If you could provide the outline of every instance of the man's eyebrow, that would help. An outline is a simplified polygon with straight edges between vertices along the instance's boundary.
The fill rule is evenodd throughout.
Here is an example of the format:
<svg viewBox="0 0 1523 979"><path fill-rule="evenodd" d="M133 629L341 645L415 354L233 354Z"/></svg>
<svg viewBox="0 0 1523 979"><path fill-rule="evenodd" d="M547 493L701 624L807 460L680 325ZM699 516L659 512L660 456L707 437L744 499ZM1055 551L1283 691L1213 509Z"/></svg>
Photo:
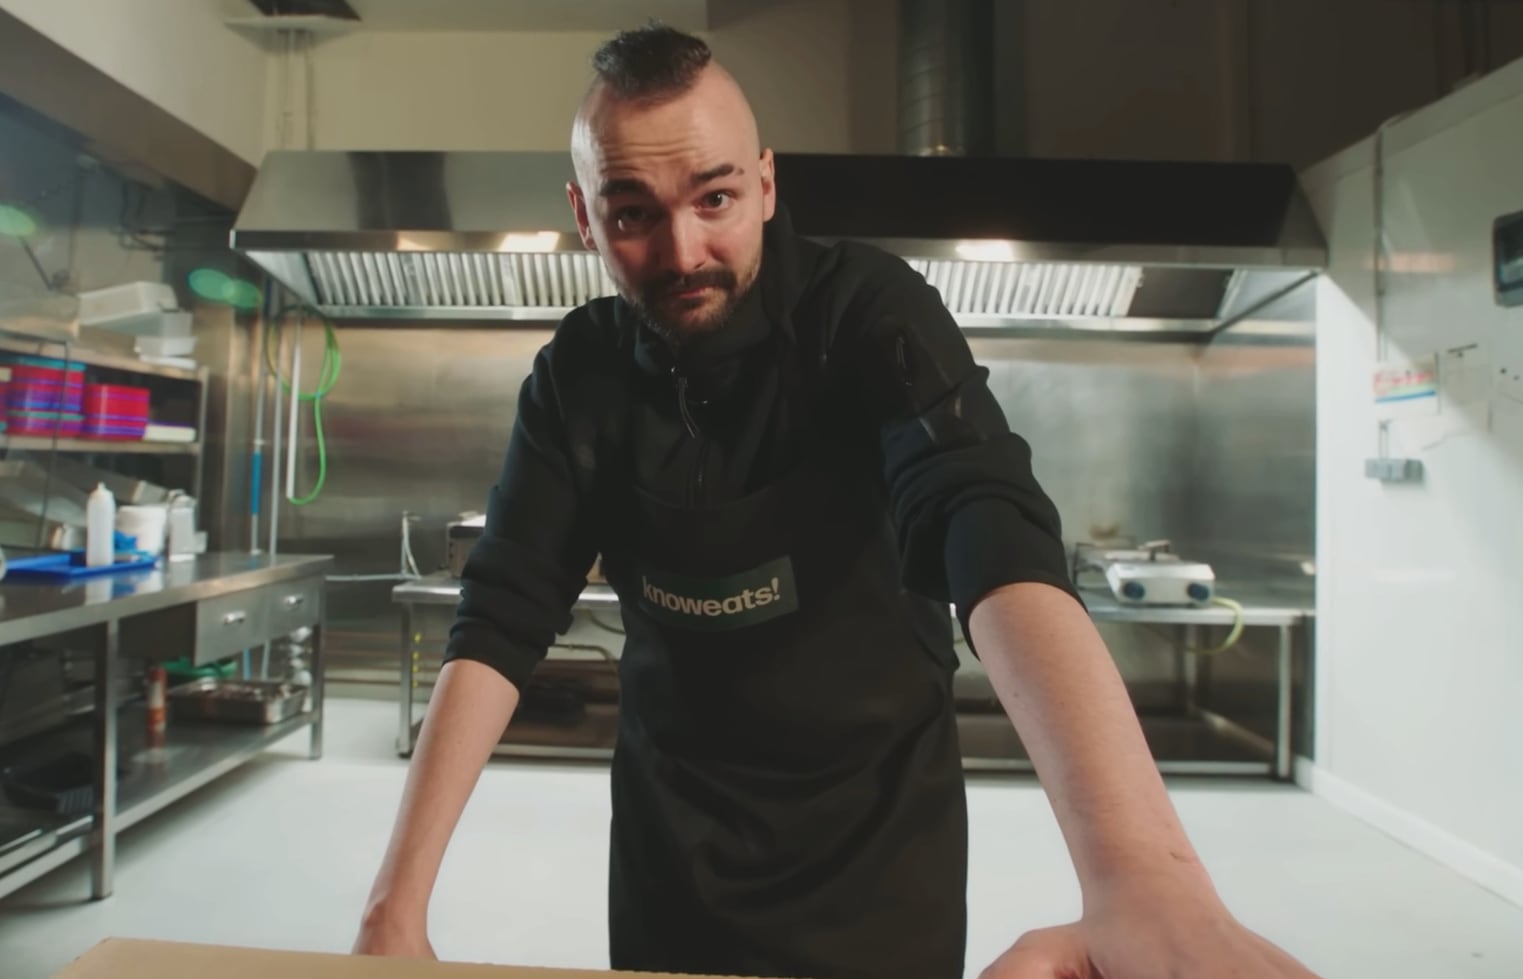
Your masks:
<svg viewBox="0 0 1523 979"><path fill-rule="evenodd" d="M612 178L604 182L600 188L599 193L603 198L626 194L638 194L651 195L651 190L643 181L633 178L624 177L622 178Z"/></svg>
<svg viewBox="0 0 1523 979"><path fill-rule="evenodd" d="M696 188L720 178L730 176L740 176L744 175L744 170L736 167L732 164L725 163L695 174L690 179L691 186Z"/></svg>
<svg viewBox="0 0 1523 979"><path fill-rule="evenodd" d="M604 181L599 190L599 195L605 198L622 195L637 195L654 196L650 187L644 181L631 177L615 177ZM690 186L697 188L723 177L742 176L745 171L728 162L694 174L689 179Z"/></svg>

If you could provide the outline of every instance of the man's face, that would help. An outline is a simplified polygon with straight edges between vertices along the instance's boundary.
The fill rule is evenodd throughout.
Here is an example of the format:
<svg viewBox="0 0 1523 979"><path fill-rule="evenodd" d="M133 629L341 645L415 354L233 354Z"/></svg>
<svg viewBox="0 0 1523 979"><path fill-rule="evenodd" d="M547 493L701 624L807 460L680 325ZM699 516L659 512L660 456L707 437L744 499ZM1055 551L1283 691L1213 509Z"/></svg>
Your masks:
<svg viewBox="0 0 1523 979"><path fill-rule="evenodd" d="M763 226L775 210L772 152L760 152L750 111L734 82L711 66L687 92L657 104L634 103L597 94L574 139L578 181L567 188L584 244L598 251L624 299L638 309L655 330L673 344L722 326L760 274Z"/></svg>

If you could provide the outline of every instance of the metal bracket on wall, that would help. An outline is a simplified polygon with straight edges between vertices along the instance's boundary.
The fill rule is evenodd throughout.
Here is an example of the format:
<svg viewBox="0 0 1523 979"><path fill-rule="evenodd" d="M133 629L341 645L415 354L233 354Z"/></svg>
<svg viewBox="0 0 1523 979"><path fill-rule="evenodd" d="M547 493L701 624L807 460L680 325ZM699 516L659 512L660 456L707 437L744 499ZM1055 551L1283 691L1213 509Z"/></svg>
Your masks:
<svg viewBox="0 0 1523 979"><path fill-rule="evenodd" d="M1424 470L1421 460L1416 459L1372 458L1365 461L1365 477L1385 482L1400 483L1414 483L1422 481Z"/></svg>

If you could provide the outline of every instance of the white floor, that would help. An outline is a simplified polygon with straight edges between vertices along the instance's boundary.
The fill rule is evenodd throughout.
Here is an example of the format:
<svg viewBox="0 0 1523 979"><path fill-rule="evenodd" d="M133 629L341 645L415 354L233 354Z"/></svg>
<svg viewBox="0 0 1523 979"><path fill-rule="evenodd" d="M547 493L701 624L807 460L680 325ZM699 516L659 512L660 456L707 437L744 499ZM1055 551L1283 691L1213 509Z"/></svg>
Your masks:
<svg viewBox="0 0 1523 979"><path fill-rule="evenodd" d="M79 861L0 902L0 975L7 979L45 979L104 936L128 936L326 951L346 951L400 792L405 763L390 752L395 714L384 702L335 701L331 703L326 759L306 762L304 735L128 832L121 841L115 896L106 902L87 902L88 875ZM1523 911L1297 789L1258 782L1196 781L1175 784L1175 801L1226 898L1241 917L1328 979L1517 979L1523 975ZM446 861L432 911L432 938L441 955L449 959L592 968L606 968L604 913L608 806L605 775L597 769L494 762L485 773ZM975 779L970 790L972 836L968 976L975 975L1024 929L1068 920L1078 911L1078 894L1051 811L1034 780Z"/></svg>

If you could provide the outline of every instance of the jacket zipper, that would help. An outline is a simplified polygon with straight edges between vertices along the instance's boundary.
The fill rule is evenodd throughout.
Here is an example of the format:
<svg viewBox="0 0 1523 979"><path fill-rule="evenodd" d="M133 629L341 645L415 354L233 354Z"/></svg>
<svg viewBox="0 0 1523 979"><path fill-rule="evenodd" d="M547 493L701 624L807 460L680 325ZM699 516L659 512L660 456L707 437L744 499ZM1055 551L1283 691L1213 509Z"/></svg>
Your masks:
<svg viewBox="0 0 1523 979"><path fill-rule="evenodd" d="M702 497L704 474L709 446L691 413L687 398L688 380L673 368L679 411L685 428L690 436L699 442L698 454L693 476L689 483L688 506L694 507L700 504Z"/></svg>

